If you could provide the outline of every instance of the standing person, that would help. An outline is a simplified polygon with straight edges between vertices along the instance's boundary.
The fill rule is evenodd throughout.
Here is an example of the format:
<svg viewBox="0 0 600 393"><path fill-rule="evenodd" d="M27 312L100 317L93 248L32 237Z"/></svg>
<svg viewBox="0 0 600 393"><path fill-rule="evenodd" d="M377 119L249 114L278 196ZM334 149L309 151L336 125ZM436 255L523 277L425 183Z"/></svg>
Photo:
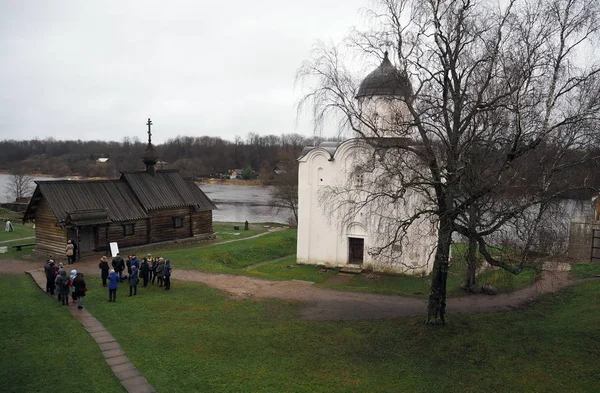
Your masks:
<svg viewBox="0 0 600 393"><path fill-rule="evenodd" d="M73 262L77 262L76 261L78 257L78 246L77 242L72 241L73 247Z"/></svg>
<svg viewBox="0 0 600 393"><path fill-rule="evenodd" d="M74 261L73 257L74 253L74 247L71 240L68 240L65 251L67 258L67 260L69 265L73 263Z"/></svg>
<svg viewBox="0 0 600 393"><path fill-rule="evenodd" d="M170 280L172 268L171 269L170 261L171 260L167 259L164 268L164 276L165 290L170 290Z"/></svg>
<svg viewBox="0 0 600 393"><path fill-rule="evenodd" d="M70 290L72 298L72 300L74 303L77 299L75 293L74 281L77 275L77 271L74 269L72 269L70 275Z"/></svg>
<svg viewBox="0 0 600 393"><path fill-rule="evenodd" d="M60 290L59 280L61 275L62 275L62 272L65 272L65 278L66 276L66 272L64 269L63 264L61 261L58 265L58 269L57 274L55 280L55 286L59 295L57 297L59 302L61 302L62 294ZM68 284L67 286L67 298L68 296ZM67 276L67 285L69 281L68 277Z"/></svg>
<svg viewBox="0 0 600 393"><path fill-rule="evenodd" d="M67 276L66 272L63 268L56 280L59 300L62 302L62 305L69 305L69 300L70 280Z"/></svg>
<svg viewBox="0 0 600 393"><path fill-rule="evenodd" d="M143 287L147 287L148 281L148 277L150 269L150 266L146 258L143 258L142 261L140 268L140 272L143 282Z"/></svg>
<svg viewBox="0 0 600 393"><path fill-rule="evenodd" d="M106 256L102 256L99 265L98 265L101 272L102 283L103 287L106 287L107 285L106 281L109 273L109 269L108 260Z"/></svg>
<svg viewBox="0 0 600 393"><path fill-rule="evenodd" d="M132 269L132 272L130 276L130 280L129 282L130 288L130 292L129 296L136 295L137 293L137 286L139 282L139 279L138 270L137 266L133 265L131 269Z"/></svg>
<svg viewBox="0 0 600 393"><path fill-rule="evenodd" d="M85 297L85 294L87 290L87 286L82 273L77 273L75 279L73 280L74 294L74 295L77 299L78 309L82 309L83 307L83 297Z"/></svg>
<svg viewBox="0 0 600 393"><path fill-rule="evenodd" d="M109 285L108 283L109 295L109 302L116 302L116 294L118 287L118 283L120 282L120 278L119 275L114 271L116 270L111 269L108 277Z"/></svg>
<svg viewBox="0 0 600 393"><path fill-rule="evenodd" d="M132 255L129 255L127 259L126 264L128 275L128 280L131 280L132 266L131 268Z"/></svg>
<svg viewBox="0 0 600 393"><path fill-rule="evenodd" d="M121 282L123 282L122 273L124 271L124 267L125 265L123 259L120 255L120 253L117 253L115 257L112 260L112 264L113 268L115 271L119 276L120 283Z"/></svg>
<svg viewBox="0 0 600 393"><path fill-rule="evenodd" d="M147 259L149 263L149 278L148 278L151 283L154 284L155 277L156 259L152 258L153 257L149 254L148 253L149 257Z"/></svg>
<svg viewBox="0 0 600 393"><path fill-rule="evenodd" d="M133 253L131 260L131 267L136 266L138 270L140 267L140 263L136 255L134 254Z"/></svg>
<svg viewBox="0 0 600 393"><path fill-rule="evenodd" d="M44 266L44 270L46 277L47 282L46 283L46 293L51 293L49 294L54 295L55 275L54 262L52 259L48 259L45 264Z"/></svg>
<svg viewBox="0 0 600 393"><path fill-rule="evenodd" d="M7 220L5 226L5 232L10 232L14 231L13 225L12 224L10 220Z"/></svg>
<svg viewBox="0 0 600 393"><path fill-rule="evenodd" d="M163 279L164 263L164 259L159 257L156 269L156 274L159 287L162 287L163 285Z"/></svg>

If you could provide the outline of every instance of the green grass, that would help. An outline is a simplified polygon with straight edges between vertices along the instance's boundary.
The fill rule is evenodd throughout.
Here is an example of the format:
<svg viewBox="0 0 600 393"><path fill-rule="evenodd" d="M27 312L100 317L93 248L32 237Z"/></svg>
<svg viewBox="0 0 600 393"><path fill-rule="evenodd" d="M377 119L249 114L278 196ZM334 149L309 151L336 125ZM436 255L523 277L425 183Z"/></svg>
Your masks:
<svg viewBox="0 0 600 393"><path fill-rule="evenodd" d="M1 243L0 247L7 247L7 253L0 254L0 260L3 259L28 260L32 260L32 254L31 256L32 251L36 246L29 246L24 248L20 251L15 251L14 245L27 244L26 242L35 242L35 239L11 241L5 243Z"/></svg>
<svg viewBox="0 0 600 393"><path fill-rule="evenodd" d="M258 238L206 247L170 251L161 256L172 260L175 269L191 269L217 273L227 273L234 274L244 272L239 270L258 263L283 257L295 253L296 247L296 229L288 229L267 234Z"/></svg>
<svg viewBox="0 0 600 393"><path fill-rule="evenodd" d="M265 226L274 227L279 227L283 225L277 224L266 223L260 224L253 224L249 225L249 230L244 230L244 223L235 223L215 222L213 225L213 230L216 235L218 240L229 240L246 238L252 236L262 233L267 232L269 228L265 228ZM234 226L238 226L240 228L238 230L234 230Z"/></svg>
<svg viewBox="0 0 600 393"><path fill-rule="evenodd" d="M57 300L43 294L34 282L29 276L0 276L0 292L2 300L0 304L0 379L3 392L45 393L84 392L125 392L106 364L99 348L80 323L75 320L65 307L59 305Z"/></svg>
<svg viewBox="0 0 600 393"><path fill-rule="evenodd" d="M429 276L423 277L403 275L364 274L348 277L345 283L338 283L326 282L329 278L337 274L338 269L328 269L328 273L322 274L318 273L322 266L304 265L296 265L295 255L288 258L263 265L244 272L238 272L234 274L242 274L272 280L302 280L315 282L319 286L340 290L386 294L424 298L428 298L431 281ZM533 284L537 278L537 272L532 269L527 269L519 275L514 275L504 270L490 271L479 276L478 280L480 284L491 284L495 286L502 292L510 292ZM460 265L456 264L451 266L447 281L447 291L449 297L464 296L469 294L460 287L464 277L464 271ZM296 266L291 269L285 269L284 266Z"/></svg>
<svg viewBox="0 0 600 393"><path fill-rule="evenodd" d="M17 222L12 221L14 231L10 232L4 232L4 222L0 222L0 242L27 237L35 237L35 231L33 228L33 224L28 223L24 224ZM20 242L22 243L34 243L36 239L30 239ZM0 247L4 244L0 243Z"/></svg>
<svg viewBox="0 0 600 393"><path fill-rule="evenodd" d="M575 264L571 265L571 276L575 278L581 279L595 277L600 277L600 263L581 263L579 264Z"/></svg>
<svg viewBox="0 0 600 393"><path fill-rule="evenodd" d="M86 299L88 308L116 337L131 360L159 392L434 392L597 392L600 361L600 325L596 322L600 311L600 283L592 282L569 288L556 295L546 296L530 309L492 314L451 315L447 328L424 327L421 317L380 320L323 322L298 320L298 304L280 301L235 301L201 284L175 281L171 293L155 287L140 288L135 298L123 297L126 287L119 288L117 304L107 303L107 291L100 288L98 278L87 277L91 288Z"/></svg>
<svg viewBox="0 0 600 393"><path fill-rule="evenodd" d="M280 260L262 265L251 269L246 272L247 275L270 280L301 280L320 283L337 274L337 269L328 269L328 272L321 274L317 272L323 268L319 266L307 265L296 265L296 256L294 255Z"/></svg>

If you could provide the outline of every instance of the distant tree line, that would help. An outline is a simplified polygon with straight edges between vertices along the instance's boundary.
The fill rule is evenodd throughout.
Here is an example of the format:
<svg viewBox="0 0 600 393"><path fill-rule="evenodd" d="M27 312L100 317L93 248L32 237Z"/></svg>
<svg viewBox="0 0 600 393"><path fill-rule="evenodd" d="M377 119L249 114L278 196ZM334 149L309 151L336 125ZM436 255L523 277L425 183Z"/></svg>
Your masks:
<svg viewBox="0 0 600 393"><path fill-rule="evenodd" d="M315 143L320 143L323 139L308 138L298 134L267 135L263 136L250 132L245 138L237 136L233 142L219 137L199 136L201 137L179 136L155 147L162 162L159 167L180 169L184 175L197 178L225 174L231 169L244 169L250 167L268 179L271 172L285 161L286 165L293 163L304 147ZM52 175L61 177L78 175L85 177L100 177L113 178L118 177L120 172L143 169L143 165L140 158L147 144L136 138L125 137L121 142L106 141L58 140L51 138L20 141L14 140L0 140L0 170L23 173ZM98 158L108 158L107 162L100 162ZM296 168L286 168L291 171Z"/></svg>

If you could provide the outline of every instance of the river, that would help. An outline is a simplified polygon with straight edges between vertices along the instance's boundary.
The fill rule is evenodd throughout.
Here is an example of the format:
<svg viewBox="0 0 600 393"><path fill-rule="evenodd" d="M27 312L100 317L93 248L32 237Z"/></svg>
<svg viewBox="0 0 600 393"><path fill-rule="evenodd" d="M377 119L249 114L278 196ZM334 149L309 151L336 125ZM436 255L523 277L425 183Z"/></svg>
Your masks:
<svg viewBox="0 0 600 393"><path fill-rule="evenodd" d="M220 184L206 184L199 186L206 194L217 205L218 210L213 211L213 220L219 222L243 222L247 220L251 223L262 222L273 222L287 224L292 215L290 210L278 211L274 208L268 205L270 191L270 187L254 186L239 186ZM10 182L10 175L0 174L0 202L9 202L11 198L7 194L7 189ZM43 177L34 177L34 180L53 180L53 178ZM33 183L32 191L36 185Z"/></svg>

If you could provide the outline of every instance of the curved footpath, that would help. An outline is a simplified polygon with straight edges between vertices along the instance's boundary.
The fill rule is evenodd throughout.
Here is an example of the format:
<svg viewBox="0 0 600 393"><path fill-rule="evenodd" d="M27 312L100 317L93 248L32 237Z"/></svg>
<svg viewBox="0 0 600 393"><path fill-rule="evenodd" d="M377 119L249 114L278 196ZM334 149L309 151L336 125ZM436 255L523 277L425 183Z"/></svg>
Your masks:
<svg viewBox="0 0 600 393"><path fill-rule="evenodd" d="M342 291L316 287L309 282L297 281L271 281L249 277L220 274L212 274L186 270L174 270L172 278L184 281L200 282L231 294L233 298L241 299L256 298L275 298L308 303L301 308L301 317L310 320L341 320L387 318L414 315L425 315L428 300L401 296ZM569 280L566 272L544 272L543 278L531 286L511 293L492 296L484 295L473 295L447 299L447 313L471 313L504 311L522 307L544 293L556 292L560 289L578 282Z"/></svg>
<svg viewBox="0 0 600 393"><path fill-rule="evenodd" d="M299 312L302 318L312 320L341 320L385 318L414 315L425 315L428 300L402 296L343 291L318 287L309 282L301 281L272 281L244 276L206 273L197 271L174 269L172 278L183 281L199 282L218 289L230 294L233 299L266 298L275 298L305 303ZM504 311L522 307L542 294L554 292L571 285L591 279L573 281L568 279L568 272L560 271L544 271L541 279L531 286L513 292L491 296L481 294L447 299L447 313L471 313ZM28 270L39 270L41 263L7 260L0 260L0 274L18 274ZM74 268L86 274L99 274L96 259L76 263L67 268Z"/></svg>
<svg viewBox="0 0 600 393"><path fill-rule="evenodd" d="M99 346L101 350L106 362L127 392L132 393L155 393L156 391L128 359L116 340L104 326L85 309L78 310L75 302L70 302L68 308L71 313L85 328ZM40 270L33 270L25 272L31 276L38 285L42 291L45 291L46 279L44 272Z"/></svg>

